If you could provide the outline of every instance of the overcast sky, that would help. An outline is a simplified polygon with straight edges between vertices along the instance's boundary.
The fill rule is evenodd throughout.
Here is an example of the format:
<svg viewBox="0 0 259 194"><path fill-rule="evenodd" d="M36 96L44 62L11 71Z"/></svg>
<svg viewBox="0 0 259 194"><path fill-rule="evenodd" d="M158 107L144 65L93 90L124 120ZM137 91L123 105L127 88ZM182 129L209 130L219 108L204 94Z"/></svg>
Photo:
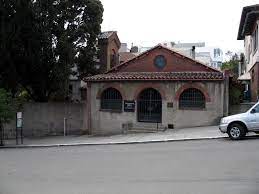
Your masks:
<svg viewBox="0 0 259 194"><path fill-rule="evenodd" d="M127 42L129 48L131 43L135 45L148 46L153 46L161 42L167 41L184 42L205 42L207 46L216 46L222 48L225 52L226 50L237 51L243 49L243 41L237 41L237 35L242 9L244 6L258 4L259 0L101 0L104 7L104 14L103 18L102 31L106 31L113 30L117 31L121 42Z"/></svg>

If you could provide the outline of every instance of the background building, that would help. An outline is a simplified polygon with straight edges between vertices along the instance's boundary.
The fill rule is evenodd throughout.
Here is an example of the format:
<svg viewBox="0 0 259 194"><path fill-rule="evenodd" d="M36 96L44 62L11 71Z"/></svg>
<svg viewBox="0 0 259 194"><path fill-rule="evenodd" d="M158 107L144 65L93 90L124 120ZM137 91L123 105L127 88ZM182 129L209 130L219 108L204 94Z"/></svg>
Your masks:
<svg viewBox="0 0 259 194"><path fill-rule="evenodd" d="M204 42L190 43L183 43L177 42L179 43L171 42L164 42L163 45L168 47L171 48L175 49L181 53L188 56L200 61L212 67L219 69L221 68L224 59L223 55L224 56L223 52L220 48L216 47L206 47Z"/></svg>
<svg viewBox="0 0 259 194"><path fill-rule="evenodd" d="M246 89L250 89L251 93L251 99L252 101L256 101L258 100L259 92L259 58L258 43L258 39L259 33L258 35L259 15L259 5L252 5L250 6L244 7L242 12L237 39L240 40L244 40L244 58L243 63L240 63L239 72L240 75L238 79L243 82L246 86Z"/></svg>
<svg viewBox="0 0 259 194"><path fill-rule="evenodd" d="M107 32L102 32L98 37L98 42L97 55L94 60L95 62L95 66L96 70L100 73L104 73L109 70L115 66L119 65L121 61L120 60L119 49L121 48L123 50L127 50L127 45L123 44L122 47L116 31L105 31ZM80 76L78 73L77 68L76 66L72 68L72 70L73 74L70 75L69 80L69 96L71 100L72 101L76 101L78 102L83 100L86 99L86 84L85 82L81 80Z"/></svg>

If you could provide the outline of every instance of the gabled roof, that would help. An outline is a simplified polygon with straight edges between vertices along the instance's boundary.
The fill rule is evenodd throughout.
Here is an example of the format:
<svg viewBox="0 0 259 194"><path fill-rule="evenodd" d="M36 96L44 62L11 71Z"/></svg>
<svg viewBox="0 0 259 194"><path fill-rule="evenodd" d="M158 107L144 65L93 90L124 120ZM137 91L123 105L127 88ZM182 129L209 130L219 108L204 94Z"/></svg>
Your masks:
<svg viewBox="0 0 259 194"><path fill-rule="evenodd" d="M117 31L104 31L106 32L101 32L98 36L98 42L102 44L105 43L103 44L108 44L108 42L114 40L118 47L120 48L121 44L120 40L117 34Z"/></svg>
<svg viewBox="0 0 259 194"><path fill-rule="evenodd" d="M121 52L119 53L120 59L120 61L124 62L129 60L132 59L138 55L130 52Z"/></svg>
<svg viewBox="0 0 259 194"><path fill-rule="evenodd" d="M195 64L198 64L215 72L221 72L221 71L215 68L209 66L199 61L195 60L188 56L184 55L181 53L175 50L164 46L160 44L159 44L154 47L142 53L137 56L122 63L121 64L114 67L105 73L110 73L119 71L122 68L128 65L130 65L130 63L143 57L150 52L156 49L162 48L167 50L173 54L175 54Z"/></svg>
<svg viewBox="0 0 259 194"><path fill-rule="evenodd" d="M98 35L98 39L106 39L110 37L113 33L116 33L116 31L104 31L106 32L102 32Z"/></svg>
<svg viewBox="0 0 259 194"><path fill-rule="evenodd" d="M180 81L178 80L187 81L222 81L224 78L224 74L218 70L177 52L161 45L157 45L149 50L117 66L113 68L109 71L104 74L97 75L89 77L85 77L83 80L87 82L98 82L121 81ZM160 71L156 71L156 69L149 70L150 58L151 56L151 62L153 57L161 53L165 54L167 57L172 55L172 59L176 59L183 62L178 64L171 61L172 62L166 66L171 66L172 68ZM164 49L162 50L154 50L156 49ZM185 67L184 69L178 67ZM150 67L154 69L154 66ZM178 69L173 69L176 67ZM150 54L150 56L146 55Z"/></svg>
<svg viewBox="0 0 259 194"><path fill-rule="evenodd" d="M251 35L254 27L254 25L259 16L259 4L257 4L255 5L247 6L243 8L240 21L239 29L237 38L238 40L242 40L244 39L246 35Z"/></svg>

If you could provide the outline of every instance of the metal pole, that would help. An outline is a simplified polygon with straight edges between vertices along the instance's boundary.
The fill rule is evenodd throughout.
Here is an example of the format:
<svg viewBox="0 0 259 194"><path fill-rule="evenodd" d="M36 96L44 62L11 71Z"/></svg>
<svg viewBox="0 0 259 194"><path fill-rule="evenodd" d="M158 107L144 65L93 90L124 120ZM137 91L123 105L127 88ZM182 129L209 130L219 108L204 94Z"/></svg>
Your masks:
<svg viewBox="0 0 259 194"><path fill-rule="evenodd" d="M65 138L66 134L66 118L64 116L64 120L63 125L64 123L63 130L63 134Z"/></svg>
<svg viewBox="0 0 259 194"><path fill-rule="evenodd" d="M4 137L4 132L1 121L0 122L0 137L1 141L0 142L0 146L3 146L4 144L4 139L3 141Z"/></svg>
<svg viewBox="0 0 259 194"><path fill-rule="evenodd" d="M20 130L21 140L21 144L23 144L23 128L21 126Z"/></svg>
<svg viewBox="0 0 259 194"><path fill-rule="evenodd" d="M18 133L17 120L17 113L16 115L16 145L18 145Z"/></svg>

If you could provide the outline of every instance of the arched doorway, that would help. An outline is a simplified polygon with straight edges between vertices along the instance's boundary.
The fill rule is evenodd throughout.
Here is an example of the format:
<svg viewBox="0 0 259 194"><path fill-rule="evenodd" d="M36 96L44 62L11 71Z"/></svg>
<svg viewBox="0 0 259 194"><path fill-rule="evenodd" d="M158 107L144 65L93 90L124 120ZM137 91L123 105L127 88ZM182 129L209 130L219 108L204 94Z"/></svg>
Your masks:
<svg viewBox="0 0 259 194"><path fill-rule="evenodd" d="M156 90L152 88L149 88L144 90L139 94L138 99L138 108L137 113L139 123L140 122L144 122L161 123L162 117L162 99L160 93Z"/></svg>

